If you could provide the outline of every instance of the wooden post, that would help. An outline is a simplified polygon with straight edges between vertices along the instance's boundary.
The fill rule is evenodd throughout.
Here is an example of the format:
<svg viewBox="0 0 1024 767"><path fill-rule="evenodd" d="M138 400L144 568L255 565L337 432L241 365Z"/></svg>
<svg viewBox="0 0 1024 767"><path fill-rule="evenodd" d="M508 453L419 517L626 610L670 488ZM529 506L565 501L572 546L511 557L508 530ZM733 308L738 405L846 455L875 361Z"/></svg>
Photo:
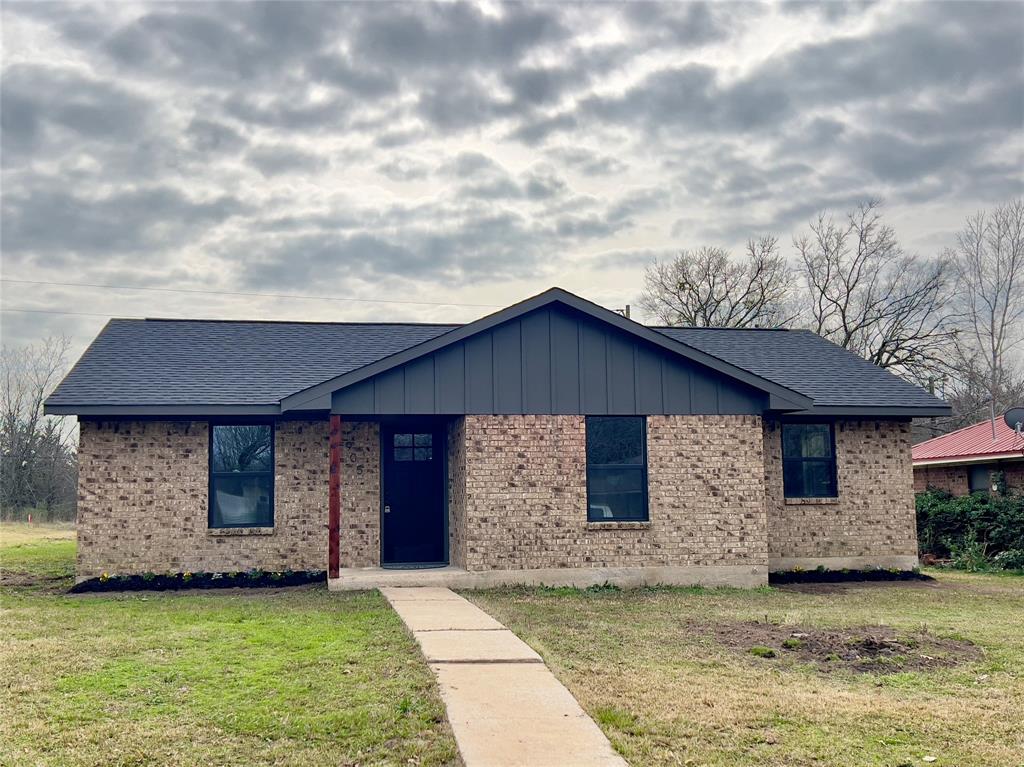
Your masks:
<svg viewBox="0 0 1024 767"><path fill-rule="evenodd" d="M341 416L332 414L330 418L329 443L330 462L329 477L329 516L328 533L329 537L328 548L328 578L335 578L339 577L340 561L340 543L339 538L340 530L341 482L341 459L342 453Z"/></svg>

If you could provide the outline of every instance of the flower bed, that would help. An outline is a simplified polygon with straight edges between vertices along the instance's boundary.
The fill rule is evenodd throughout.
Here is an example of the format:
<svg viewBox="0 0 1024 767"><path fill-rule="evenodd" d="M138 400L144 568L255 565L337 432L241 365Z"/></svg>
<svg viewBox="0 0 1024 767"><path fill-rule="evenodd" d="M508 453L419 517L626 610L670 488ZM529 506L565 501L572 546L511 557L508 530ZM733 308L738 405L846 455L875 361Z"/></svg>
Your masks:
<svg viewBox="0 0 1024 767"><path fill-rule="evenodd" d="M824 568L819 568L812 570L794 570L769 573L769 584L810 583L830 583L868 581L905 581L918 580L929 581L934 579L915 570L884 569L880 568L870 569L854 569L832 570Z"/></svg>
<svg viewBox="0 0 1024 767"><path fill-rule="evenodd" d="M241 587L250 588L292 586L326 582L326 571L290 571L270 572L259 570L210 573L204 572L190 572L166 574L146 573L138 575L103 575L80 582L70 589L71 593L150 590L159 591L187 589L215 589Z"/></svg>

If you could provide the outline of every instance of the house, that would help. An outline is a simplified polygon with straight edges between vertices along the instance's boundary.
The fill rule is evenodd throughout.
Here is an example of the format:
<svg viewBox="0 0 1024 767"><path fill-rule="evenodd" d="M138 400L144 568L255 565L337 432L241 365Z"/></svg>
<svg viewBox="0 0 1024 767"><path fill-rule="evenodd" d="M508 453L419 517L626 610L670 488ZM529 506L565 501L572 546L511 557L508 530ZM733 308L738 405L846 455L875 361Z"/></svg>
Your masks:
<svg viewBox="0 0 1024 767"><path fill-rule="evenodd" d="M917 564L911 465L911 418L948 414L949 408L936 398L807 331L646 327L557 288L465 325L139 320L111 320L46 403L46 413L79 416L79 578L149 572L327 569L331 588L366 587L394 581L478 586L504 583L649 583L763 585L771 568L913 567Z"/></svg>
<svg viewBox="0 0 1024 767"><path fill-rule="evenodd" d="M993 421L987 420L914 445L912 450L915 493L931 489L941 489L958 496L978 491L991 492L994 488L998 491L1013 490L1024 492L1024 438L1008 426L1001 417L994 421L995 435L993 439Z"/></svg>

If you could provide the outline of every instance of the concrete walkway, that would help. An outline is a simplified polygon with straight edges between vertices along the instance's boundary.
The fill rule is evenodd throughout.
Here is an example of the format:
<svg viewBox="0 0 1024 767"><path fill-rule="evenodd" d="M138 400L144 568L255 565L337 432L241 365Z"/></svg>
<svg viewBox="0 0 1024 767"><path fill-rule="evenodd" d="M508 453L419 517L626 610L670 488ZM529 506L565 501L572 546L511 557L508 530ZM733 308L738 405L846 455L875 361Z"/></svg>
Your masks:
<svg viewBox="0 0 1024 767"><path fill-rule="evenodd" d="M437 679L452 728L466 767L626 767L626 762L614 752L608 740L568 691L545 666L539 655L499 622L447 588L381 588L380 590L413 633Z"/></svg>

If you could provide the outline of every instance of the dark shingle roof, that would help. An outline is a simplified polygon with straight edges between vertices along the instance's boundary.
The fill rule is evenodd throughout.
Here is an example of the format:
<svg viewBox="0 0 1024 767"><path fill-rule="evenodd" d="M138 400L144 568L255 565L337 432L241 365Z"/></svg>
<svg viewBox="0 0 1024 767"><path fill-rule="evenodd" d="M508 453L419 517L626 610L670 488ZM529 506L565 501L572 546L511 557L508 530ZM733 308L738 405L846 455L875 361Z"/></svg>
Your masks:
<svg viewBox="0 0 1024 767"><path fill-rule="evenodd" d="M935 407L943 404L924 390L876 366L859 356L828 341L809 330L750 330L699 328L654 328L668 336L812 398L816 407Z"/></svg>
<svg viewBox="0 0 1024 767"><path fill-rule="evenodd" d="M458 326L450 325L393 324L358 324L115 319L110 321L49 399L47 405L273 405L290 394L435 337Z"/></svg>
<svg viewBox="0 0 1024 767"><path fill-rule="evenodd" d="M145 406L186 405L276 406L283 398L460 327L454 325L271 322L112 319L48 400L46 405L65 409L74 406ZM942 407L942 403L918 388L807 331L711 329L700 328L654 328L662 334L813 399L815 407Z"/></svg>

